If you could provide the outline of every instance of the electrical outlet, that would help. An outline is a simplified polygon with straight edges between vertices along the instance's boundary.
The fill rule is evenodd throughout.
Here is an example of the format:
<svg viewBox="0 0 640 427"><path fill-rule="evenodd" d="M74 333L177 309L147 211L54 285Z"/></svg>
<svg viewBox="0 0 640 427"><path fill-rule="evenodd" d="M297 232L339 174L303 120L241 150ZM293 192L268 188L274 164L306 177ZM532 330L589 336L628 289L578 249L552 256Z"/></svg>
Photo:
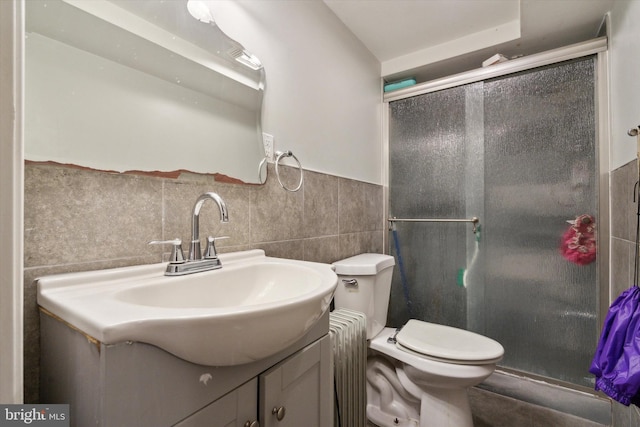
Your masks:
<svg viewBox="0 0 640 427"><path fill-rule="evenodd" d="M265 154L265 155L270 163L274 161L274 136L266 133L263 133L263 142Z"/></svg>

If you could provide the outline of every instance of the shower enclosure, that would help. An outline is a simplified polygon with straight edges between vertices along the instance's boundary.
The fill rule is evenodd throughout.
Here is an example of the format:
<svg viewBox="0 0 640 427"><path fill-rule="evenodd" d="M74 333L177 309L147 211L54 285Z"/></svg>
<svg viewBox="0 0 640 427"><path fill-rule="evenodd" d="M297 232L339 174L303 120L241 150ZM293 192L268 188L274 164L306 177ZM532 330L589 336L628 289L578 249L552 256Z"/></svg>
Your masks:
<svg viewBox="0 0 640 427"><path fill-rule="evenodd" d="M388 323L397 327L412 318L464 328L494 338L506 348L501 367L580 386L591 387L594 381L588 370L598 338L600 288L609 286L602 282L598 260L582 266L563 258L560 249L561 238L577 215L593 215L599 228L601 217L608 218L600 206L597 88L598 55L593 54L514 72L505 66L505 74L435 89L389 101L389 178L388 211L390 219L389 250L403 266L395 267ZM433 219L469 219L478 217L478 223L429 221ZM598 250L604 264L608 263L607 253Z"/></svg>

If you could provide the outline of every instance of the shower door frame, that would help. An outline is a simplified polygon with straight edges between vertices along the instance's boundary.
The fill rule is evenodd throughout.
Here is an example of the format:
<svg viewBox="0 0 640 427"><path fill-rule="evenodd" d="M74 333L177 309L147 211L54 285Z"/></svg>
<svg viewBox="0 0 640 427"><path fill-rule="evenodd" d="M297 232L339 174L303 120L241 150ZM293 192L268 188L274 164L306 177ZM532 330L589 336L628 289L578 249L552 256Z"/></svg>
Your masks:
<svg viewBox="0 0 640 427"><path fill-rule="evenodd" d="M596 311L598 328L594 333L597 340L610 303L610 279L609 275L610 257L610 220L609 181L609 155L610 149L608 72L609 64L607 36L540 53L512 60L484 68L477 69L415 85L411 87L383 94L383 153L383 174L384 214L385 222L390 226L389 217L389 116L390 102L464 85L588 56L595 56L596 136L596 158L598 182L598 222L597 245L598 249L597 266L598 276L597 307ZM583 386L500 366L499 370L585 392L595 394L594 390ZM385 251L389 251L389 240L388 233L383 233Z"/></svg>

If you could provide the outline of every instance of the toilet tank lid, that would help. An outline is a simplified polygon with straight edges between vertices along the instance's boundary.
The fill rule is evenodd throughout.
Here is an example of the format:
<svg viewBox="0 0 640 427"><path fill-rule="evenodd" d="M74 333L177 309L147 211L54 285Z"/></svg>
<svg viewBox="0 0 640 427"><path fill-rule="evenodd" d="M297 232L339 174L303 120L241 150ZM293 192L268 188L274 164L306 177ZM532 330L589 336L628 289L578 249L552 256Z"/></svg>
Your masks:
<svg viewBox="0 0 640 427"><path fill-rule="evenodd" d="M395 265L395 261L394 257L388 255L371 253L364 253L332 263L335 268L335 273L339 275L374 275L386 268L391 267Z"/></svg>

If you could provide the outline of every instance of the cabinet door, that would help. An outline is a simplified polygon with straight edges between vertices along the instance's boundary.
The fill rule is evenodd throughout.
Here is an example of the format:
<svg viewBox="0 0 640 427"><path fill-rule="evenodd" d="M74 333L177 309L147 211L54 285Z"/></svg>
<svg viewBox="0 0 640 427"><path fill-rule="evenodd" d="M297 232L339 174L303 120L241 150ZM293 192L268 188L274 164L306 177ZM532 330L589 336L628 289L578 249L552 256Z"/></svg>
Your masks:
<svg viewBox="0 0 640 427"><path fill-rule="evenodd" d="M260 427L328 427L333 426L333 407L332 392L333 377L330 367L330 343L328 335L303 349L271 368L260 376Z"/></svg>
<svg viewBox="0 0 640 427"><path fill-rule="evenodd" d="M237 427L254 426L258 424L251 424L257 421L257 397L258 379L254 378L243 385L225 395L174 426L175 427Z"/></svg>

